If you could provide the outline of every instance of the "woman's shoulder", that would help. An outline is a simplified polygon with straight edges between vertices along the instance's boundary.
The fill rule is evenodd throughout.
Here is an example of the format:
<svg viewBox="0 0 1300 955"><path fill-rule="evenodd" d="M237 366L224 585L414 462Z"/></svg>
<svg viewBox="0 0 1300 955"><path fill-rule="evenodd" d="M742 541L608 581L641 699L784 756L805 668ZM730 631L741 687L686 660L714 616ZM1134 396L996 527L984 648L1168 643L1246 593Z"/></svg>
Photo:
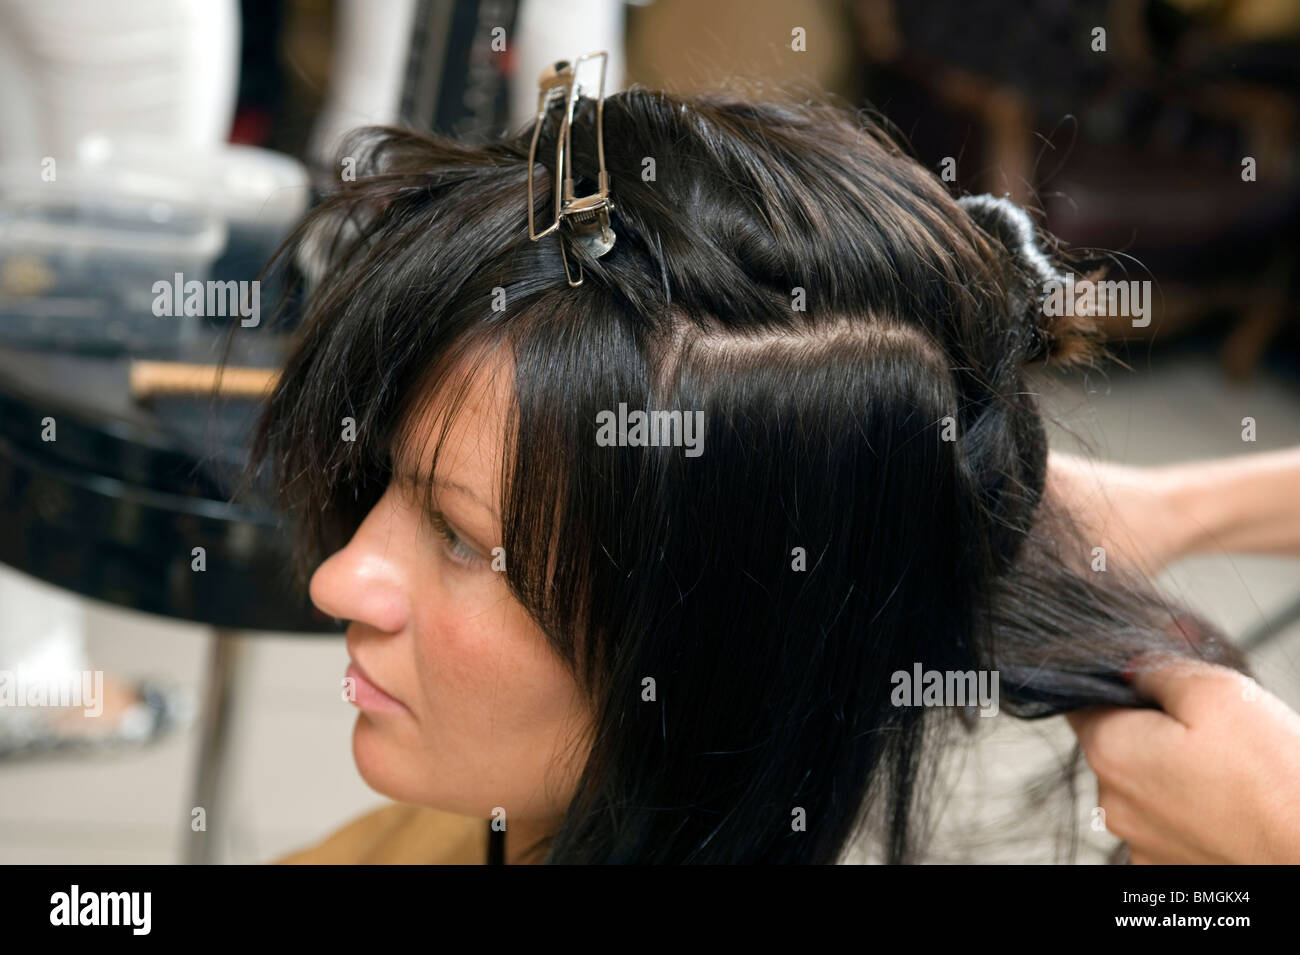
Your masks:
<svg viewBox="0 0 1300 955"><path fill-rule="evenodd" d="M367 813L351 821L318 843L275 860L273 864L337 865L354 864L484 864L487 848L487 821L413 805L393 803Z"/></svg>

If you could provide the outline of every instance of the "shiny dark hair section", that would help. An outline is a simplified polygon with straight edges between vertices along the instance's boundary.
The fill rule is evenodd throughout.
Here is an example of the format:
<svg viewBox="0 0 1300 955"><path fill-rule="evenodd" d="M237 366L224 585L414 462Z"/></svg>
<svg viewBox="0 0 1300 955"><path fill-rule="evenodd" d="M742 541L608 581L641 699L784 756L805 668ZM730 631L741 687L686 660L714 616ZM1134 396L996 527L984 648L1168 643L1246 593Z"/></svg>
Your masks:
<svg viewBox="0 0 1300 955"><path fill-rule="evenodd" d="M507 360L513 381L500 506L507 584L575 674L590 703L596 731L580 782L560 828L538 850L559 863L832 863L878 817L887 860L920 858L934 744L955 709L893 706L891 673L913 669L1000 671L1002 710L1032 720L1095 704L1146 705L1120 677L1135 655L1156 649L1242 666L1236 651L1202 620L1198 642L1179 629L1182 612L1136 577L1088 570L1091 547L1056 502L1044 498L1047 446L1041 414L1024 378L1031 361L1096 362L1097 334L1085 318L1045 319L1042 282L1069 269L1020 208L991 196L956 199L869 116L815 103L756 102L724 93L686 98L635 88L606 98L604 119L617 245L600 259L568 245L586 269L582 286L567 286L557 234L530 242L525 205L529 128L482 146L388 127L361 129L342 151L357 161L356 181L339 181L289 241L325 263L307 299L300 340L260 421L255 462L268 462L299 529L304 570L344 544L389 483L392 447L431 436L412 433L413 413L438 396L446 421L460 406L476 370ZM627 407L704 412L704 454L689 458L680 447L600 447L594 438L598 411ZM583 102L572 133L578 171L597 168L590 103ZM538 163L538 216L548 221L552 169ZM357 441L338 439L343 417L355 417ZM544 131L538 155L553 161L553 134ZM792 569L795 548L805 549L807 570ZM658 698L642 700L645 679L654 678ZM802 808L807 831L790 825Z"/></svg>

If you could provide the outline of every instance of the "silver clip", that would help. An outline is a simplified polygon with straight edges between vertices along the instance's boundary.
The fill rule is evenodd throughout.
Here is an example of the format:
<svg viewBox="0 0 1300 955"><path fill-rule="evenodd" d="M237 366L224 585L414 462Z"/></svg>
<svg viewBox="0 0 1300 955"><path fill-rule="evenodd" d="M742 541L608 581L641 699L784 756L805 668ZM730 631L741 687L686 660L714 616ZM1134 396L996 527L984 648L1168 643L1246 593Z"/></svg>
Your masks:
<svg viewBox="0 0 1300 955"><path fill-rule="evenodd" d="M610 211L615 207L609 195L609 179L605 165L603 142L603 112L605 77L608 53L601 51L586 54L573 61L557 61L543 71L539 79L538 109L529 155L528 180L528 212L530 239L536 241L557 230L563 220L567 222L574 237L594 257L601 257L613 247L616 237L610 225ZM597 102L596 137L599 163L598 190L588 196L574 197L575 179L572 165L571 126L578 97L583 95L577 80L578 69L585 61L600 59L600 76ZM539 233L534 222L534 174L538 141L549 106L557 94L565 97L565 108L561 127L556 137L554 221ZM569 286L578 286L583 282L582 263L578 263L577 280L571 273L562 238L561 251Z"/></svg>

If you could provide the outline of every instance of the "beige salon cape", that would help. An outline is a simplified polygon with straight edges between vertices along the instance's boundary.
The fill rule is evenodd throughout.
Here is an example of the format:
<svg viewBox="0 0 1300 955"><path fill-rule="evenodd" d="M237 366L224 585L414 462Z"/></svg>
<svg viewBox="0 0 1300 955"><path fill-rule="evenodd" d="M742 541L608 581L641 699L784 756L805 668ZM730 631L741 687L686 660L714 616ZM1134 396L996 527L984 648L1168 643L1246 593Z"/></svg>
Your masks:
<svg viewBox="0 0 1300 955"><path fill-rule="evenodd" d="M424 807L395 803L360 816L314 845L275 860L274 864L335 865L435 864L452 865L485 865L488 839L486 820L470 818Z"/></svg>

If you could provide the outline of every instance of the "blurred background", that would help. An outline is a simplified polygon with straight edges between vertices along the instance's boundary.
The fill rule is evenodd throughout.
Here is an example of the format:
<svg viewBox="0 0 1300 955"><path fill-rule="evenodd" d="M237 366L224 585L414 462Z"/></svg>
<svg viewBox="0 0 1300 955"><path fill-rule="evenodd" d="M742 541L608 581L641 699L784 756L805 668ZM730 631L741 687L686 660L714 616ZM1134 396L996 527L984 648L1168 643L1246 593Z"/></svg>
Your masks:
<svg viewBox="0 0 1300 955"><path fill-rule="evenodd" d="M312 611L287 574L286 539L259 488L230 505L258 396L284 356L297 312L278 292L286 274L261 272L269 255L336 167L338 139L355 125L392 122L483 139L530 120L543 66L593 50L609 50L608 92L636 83L683 92L725 87L760 95L827 96L882 118L955 193L992 192L1023 203L1070 248L1106 254L1114 277L1152 281L1156 300L1145 328L1119 318L1108 328L1119 363L1087 374L1041 376L1056 447L1136 465L1261 451L1300 443L1300 228L1300 0L652 0L0 0L0 676L49 687L85 672L103 673L104 715L91 721L50 707L0 707L0 863L261 862L318 839L350 817L385 801L358 778L349 749L355 712L339 694L346 654L338 628ZM1071 741L1063 721L998 721L959 766L938 852L952 861L1040 861L1051 856L1015 806L1027 778ZM1300 707L1300 566L1293 560L1209 554L1170 567L1162 583L1250 647L1261 683ZM232 365L217 403L207 393L228 336ZM1080 859L1099 862L1109 845L1099 840ZM1253 443L1242 441L1245 417L1257 422Z"/></svg>

